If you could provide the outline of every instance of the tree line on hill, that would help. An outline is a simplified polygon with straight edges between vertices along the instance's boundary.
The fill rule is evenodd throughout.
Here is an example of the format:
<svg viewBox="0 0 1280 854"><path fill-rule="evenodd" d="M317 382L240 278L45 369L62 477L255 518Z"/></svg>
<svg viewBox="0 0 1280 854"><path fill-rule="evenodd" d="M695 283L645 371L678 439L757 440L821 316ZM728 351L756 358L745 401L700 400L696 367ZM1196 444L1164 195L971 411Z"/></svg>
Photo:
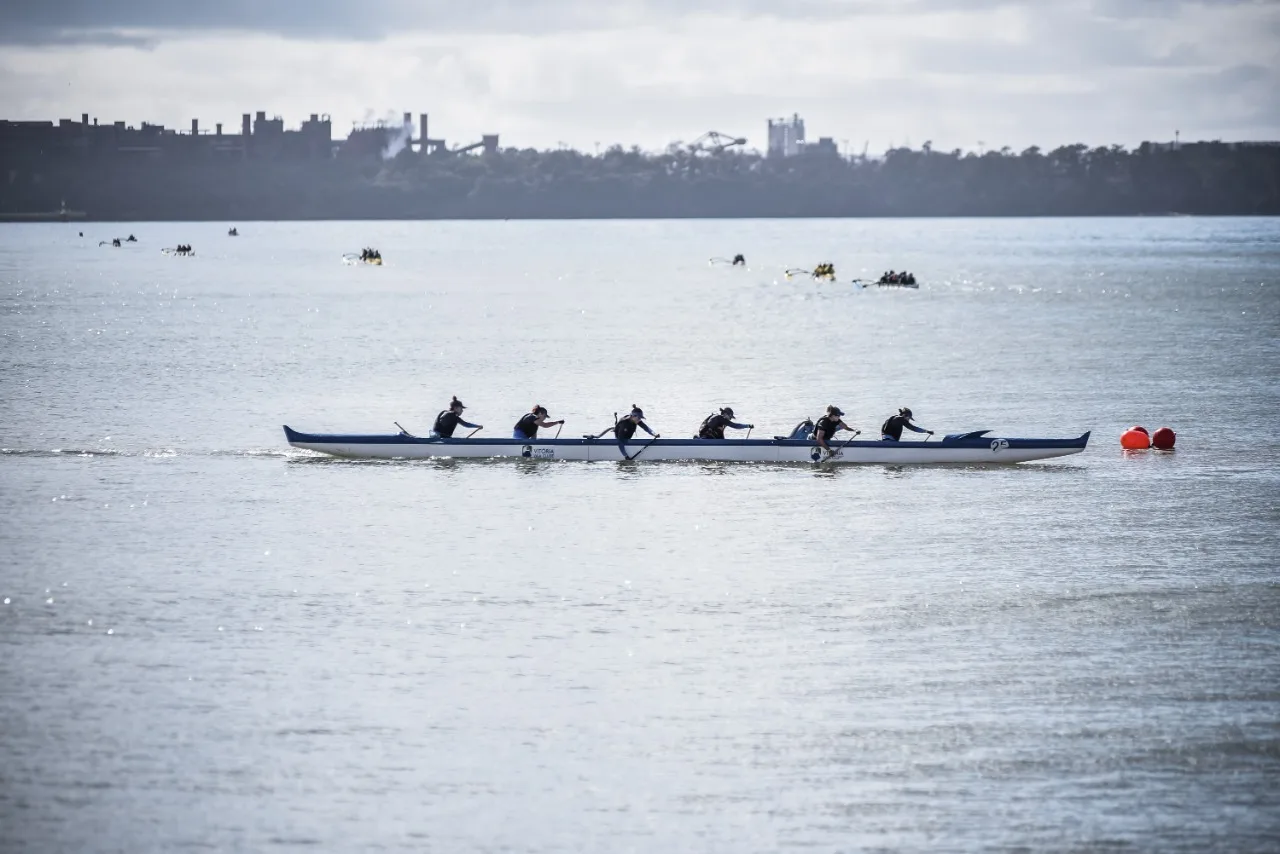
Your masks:
<svg viewBox="0 0 1280 854"><path fill-rule="evenodd" d="M326 161L38 158L7 157L0 167L10 180L0 199L0 213L56 209L62 201L96 219L192 220L429 218L928 217L981 216L1280 215L1280 144L1207 142L1172 145L1145 143L1135 149L1068 145L1046 152L1035 146L1016 153L1006 149L979 154L895 147L880 158L844 158L834 154L807 153L787 158L768 158L752 152L697 153L674 146L660 155L616 146L594 155L571 150L545 151L506 149L487 155L420 155L407 150L387 161L378 156L340 156Z"/></svg>

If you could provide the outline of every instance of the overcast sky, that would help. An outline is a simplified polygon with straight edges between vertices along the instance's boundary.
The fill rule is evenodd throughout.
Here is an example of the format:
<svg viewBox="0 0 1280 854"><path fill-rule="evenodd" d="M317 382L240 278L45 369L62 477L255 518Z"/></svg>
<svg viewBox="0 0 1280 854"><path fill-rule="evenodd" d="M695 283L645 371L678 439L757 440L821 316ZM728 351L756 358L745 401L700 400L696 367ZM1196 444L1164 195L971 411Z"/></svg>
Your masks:
<svg viewBox="0 0 1280 854"><path fill-rule="evenodd" d="M936 149L1053 146L1072 143L1136 145L1144 140L1195 139L1280 139L1280 0L878 0L166 0L1 0L0 5L0 119L96 118L187 128L192 118L237 129L241 113L264 110L294 127L311 112L331 114L339 138L356 122L410 111L431 113L432 134L460 144L497 132L505 145L547 148L563 143L586 150L616 142L653 149L712 130L747 137L752 146L765 148L765 118L801 113L811 139L828 135L855 151L931 141Z"/></svg>

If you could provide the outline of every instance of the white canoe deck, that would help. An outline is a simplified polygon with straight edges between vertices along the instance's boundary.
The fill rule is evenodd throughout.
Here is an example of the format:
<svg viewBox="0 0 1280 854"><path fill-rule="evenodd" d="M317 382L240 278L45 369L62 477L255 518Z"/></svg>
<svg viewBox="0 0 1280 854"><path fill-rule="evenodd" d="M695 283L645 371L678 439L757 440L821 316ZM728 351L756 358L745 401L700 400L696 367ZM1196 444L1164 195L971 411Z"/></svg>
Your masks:
<svg viewBox="0 0 1280 854"><path fill-rule="evenodd" d="M1009 464L1054 458L1080 453L1085 449L1090 433L1071 439L1030 439L990 437L984 430L927 441L831 441L832 454L826 454L811 441L783 439L634 439L626 444L627 454L640 461L712 461L873 464ZM528 440L484 438L429 439L400 434L375 435L315 434L302 433L285 426L286 438L291 446L340 457L362 459L491 458L585 461L623 461L618 443L610 437L601 439L546 439Z"/></svg>

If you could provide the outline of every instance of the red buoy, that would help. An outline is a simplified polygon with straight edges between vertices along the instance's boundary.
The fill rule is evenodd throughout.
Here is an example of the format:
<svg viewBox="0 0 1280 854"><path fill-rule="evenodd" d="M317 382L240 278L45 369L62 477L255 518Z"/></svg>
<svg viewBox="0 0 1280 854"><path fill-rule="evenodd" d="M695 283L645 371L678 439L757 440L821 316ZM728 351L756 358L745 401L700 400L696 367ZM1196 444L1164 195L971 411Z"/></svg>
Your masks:
<svg viewBox="0 0 1280 854"><path fill-rule="evenodd" d="M1120 436L1121 447L1127 450L1145 450L1150 448L1151 441L1146 429L1140 426L1134 426Z"/></svg>
<svg viewBox="0 0 1280 854"><path fill-rule="evenodd" d="M1171 450L1175 447L1176 435L1174 431L1167 427L1161 427L1152 435L1152 446L1157 449L1162 450Z"/></svg>

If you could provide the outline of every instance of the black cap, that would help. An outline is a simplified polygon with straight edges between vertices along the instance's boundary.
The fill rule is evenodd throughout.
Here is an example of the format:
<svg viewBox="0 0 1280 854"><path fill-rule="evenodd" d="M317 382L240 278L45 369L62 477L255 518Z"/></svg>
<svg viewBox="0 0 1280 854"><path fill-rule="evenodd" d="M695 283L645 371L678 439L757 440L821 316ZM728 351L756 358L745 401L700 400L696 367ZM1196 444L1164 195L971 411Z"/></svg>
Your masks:
<svg viewBox="0 0 1280 854"><path fill-rule="evenodd" d="M467 407L455 396L451 399L450 408L457 407L465 409Z"/></svg>
<svg viewBox="0 0 1280 854"><path fill-rule="evenodd" d="M911 410L905 407L899 410L899 413L909 419L913 417Z"/></svg>
<svg viewBox="0 0 1280 854"><path fill-rule="evenodd" d="M734 412L732 408L727 406L720 409L720 414L726 417L730 418L734 417Z"/></svg>

